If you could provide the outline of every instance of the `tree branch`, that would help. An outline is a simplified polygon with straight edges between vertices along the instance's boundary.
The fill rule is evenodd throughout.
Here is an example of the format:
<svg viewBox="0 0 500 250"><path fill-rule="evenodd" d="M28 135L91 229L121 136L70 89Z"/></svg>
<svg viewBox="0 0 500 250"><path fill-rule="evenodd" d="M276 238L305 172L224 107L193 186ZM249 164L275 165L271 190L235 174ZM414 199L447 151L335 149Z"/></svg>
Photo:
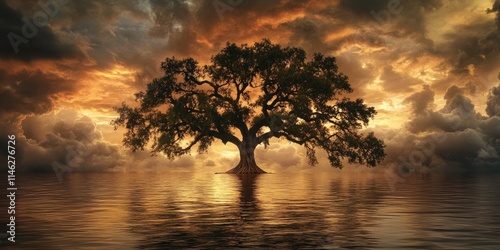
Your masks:
<svg viewBox="0 0 500 250"><path fill-rule="evenodd" d="M219 139L225 144L228 142L230 142L237 146L238 146L242 143L241 142L238 138L231 134L225 133L220 133L216 131L212 130L211 130L207 132L207 135L212 136Z"/></svg>

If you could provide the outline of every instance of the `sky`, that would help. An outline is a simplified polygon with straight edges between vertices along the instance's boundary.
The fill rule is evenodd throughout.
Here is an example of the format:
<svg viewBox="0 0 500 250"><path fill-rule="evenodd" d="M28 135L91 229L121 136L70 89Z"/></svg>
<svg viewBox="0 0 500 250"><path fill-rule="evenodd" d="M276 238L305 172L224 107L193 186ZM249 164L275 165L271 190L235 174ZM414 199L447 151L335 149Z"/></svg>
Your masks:
<svg viewBox="0 0 500 250"><path fill-rule="evenodd" d="M286 0L128 1L100 1L52 0L28 1L0 0L0 113L1 143L7 144L6 134L16 134L18 170L35 171L53 171L54 162L75 171L162 171L199 169L211 171L223 171L234 167L239 160L236 147L215 143L206 154L191 153L171 162L162 156L150 157L149 151L132 153L121 145L124 129L114 130L110 122L118 116L113 108L123 103L134 104L134 93L145 90L148 82L161 75L160 62L168 57L192 57L203 65L227 43L250 44L269 38L273 43L304 48L310 57L315 52L336 57L340 71L347 75L354 92L351 97L360 98L379 112L362 133L374 131L376 136L385 141L387 157L379 168L403 167L425 171L444 168L461 169L497 166L500 160L500 0L457 1L451 0L342 0L326 1ZM310 171L304 149L284 140L272 139L270 148L257 147L256 159L261 169L273 171ZM313 171L331 171L324 154L318 152L319 165Z"/></svg>

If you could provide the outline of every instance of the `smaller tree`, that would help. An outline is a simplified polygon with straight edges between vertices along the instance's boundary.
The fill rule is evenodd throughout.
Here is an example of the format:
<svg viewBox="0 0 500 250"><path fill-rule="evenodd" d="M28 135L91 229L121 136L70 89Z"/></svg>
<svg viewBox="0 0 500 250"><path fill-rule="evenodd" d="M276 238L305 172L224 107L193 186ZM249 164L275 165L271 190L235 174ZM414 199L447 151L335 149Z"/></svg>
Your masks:
<svg viewBox="0 0 500 250"><path fill-rule="evenodd" d="M348 162L376 166L385 156L383 142L370 133L365 136L356 132L376 114L374 107L367 107L361 99L351 100L341 95L352 92L347 77L338 71L335 58L316 54L307 62L305 50L298 48L282 47L265 39L253 46L229 44L218 54L212 57L210 64L200 67L194 59L190 58L179 60L173 57L165 60L161 66L165 73L163 77L155 79L148 84L147 91L135 94L138 107L133 108L124 104L116 109L120 116L112 123L116 126L125 126L127 130L123 143L133 150L142 150L152 140L151 153L163 152L170 159L187 153L197 144L199 153L206 151L216 138L224 143L231 143L238 147L240 154L240 163L226 173L266 173L255 163L254 152L256 146L263 143L267 146L271 137L282 138L305 147L310 165L318 164L315 154L316 147L324 149L332 166L342 168L342 159L346 158Z"/></svg>

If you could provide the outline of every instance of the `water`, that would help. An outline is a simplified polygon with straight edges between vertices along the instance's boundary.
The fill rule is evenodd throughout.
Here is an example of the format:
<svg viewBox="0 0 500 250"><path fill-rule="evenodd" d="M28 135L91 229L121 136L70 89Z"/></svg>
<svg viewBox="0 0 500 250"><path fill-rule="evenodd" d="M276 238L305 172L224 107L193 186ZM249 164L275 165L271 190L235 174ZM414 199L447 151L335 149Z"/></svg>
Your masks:
<svg viewBox="0 0 500 250"><path fill-rule="evenodd" d="M11 249L231 249L241 248L262 249L500 249L500 174L438 174L407 177L404 183L396 183L393 193L383 175L369 175L340 173L282 173L262 175L256 178L239 179L237 176L195 172L191 173L80 173L65 174L63 182L59 182L54 175L18 176L16 245L8 244ZM5 225L7 217L5 212L0 221ZM7 245L4 237L0 245Z"/></svg>

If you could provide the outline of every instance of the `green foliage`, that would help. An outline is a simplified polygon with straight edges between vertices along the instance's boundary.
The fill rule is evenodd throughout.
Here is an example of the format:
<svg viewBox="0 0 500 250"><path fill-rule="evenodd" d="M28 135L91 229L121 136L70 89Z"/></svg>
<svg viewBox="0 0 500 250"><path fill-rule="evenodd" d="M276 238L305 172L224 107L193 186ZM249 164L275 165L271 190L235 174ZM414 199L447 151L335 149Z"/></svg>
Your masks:
<svg viewBox="0 0 500 250"><path fill-rule="evenodd" d="M335 58L314 54L311 60L307 62L305 50L298 48L282 47L265 39L252 46L229 44L218 54L212 57L209 65L201 66L192 58L182 59L168 58L161 64L165 74L148 84L146 92L136 93L137 108L131 108L125 104L115 109L120 116L113 123L115 127L124 126L127 130L123 143L133 150L143 150L152 141L151 149L153 153L161 152L172 158L188 153L194 145L198 145L198 152L206 151L214 140L218 139L225 143L229 142L239 146L243 142L251 142L253 147L261 143L267 144L271 137L283 138L306 147L310 165L317 164L315 149L319 147L325 150L332 166L341 168L343 158L353 163L375 166L385 157L384 144L371 133L365 136L358 134L358 130L377 114L373 107L366 106L361 99L351 100L342 95L352 92L347 77L338 71Z"/></svg>

